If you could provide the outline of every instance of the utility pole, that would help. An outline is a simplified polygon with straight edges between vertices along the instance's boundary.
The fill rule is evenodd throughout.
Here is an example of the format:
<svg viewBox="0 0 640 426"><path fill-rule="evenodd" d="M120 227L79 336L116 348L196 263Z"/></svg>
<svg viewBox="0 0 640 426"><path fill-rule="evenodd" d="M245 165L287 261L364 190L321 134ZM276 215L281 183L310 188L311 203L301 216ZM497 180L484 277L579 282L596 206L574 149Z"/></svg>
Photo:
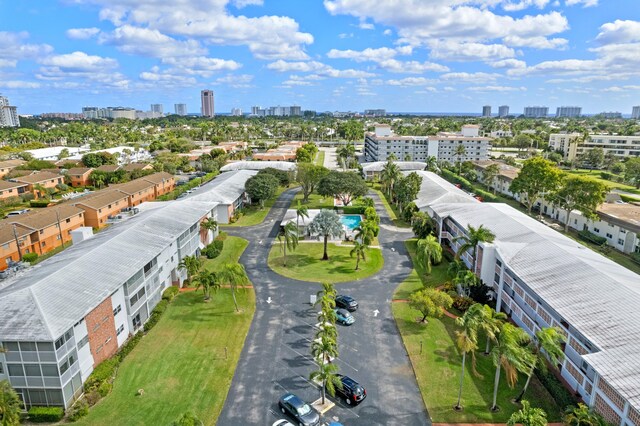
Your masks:
<svg viewBox="0 0 640 426"><path fill-rule="evenodd" d="M64 243L63 236L61 228L61 224L59 214L59 210L56 209L55 214L56 212L57 223L59 231L60 241L61 239L61 244L64 248Z"/></svg>
<svg viewBox="0 0 640 426"><path fill-rule="evenodd" d="M19 242L16 229L16 225L14 224L12 224L14 237L17 247L19 257L19 261L22 261L22 253Z"/></svg>

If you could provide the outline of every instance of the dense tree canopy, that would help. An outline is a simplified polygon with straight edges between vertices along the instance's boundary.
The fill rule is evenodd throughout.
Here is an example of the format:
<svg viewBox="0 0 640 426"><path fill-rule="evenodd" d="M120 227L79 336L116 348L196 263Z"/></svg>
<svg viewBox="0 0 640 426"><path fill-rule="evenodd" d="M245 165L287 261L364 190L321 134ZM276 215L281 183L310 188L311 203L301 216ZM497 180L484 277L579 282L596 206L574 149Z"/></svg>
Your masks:
<svg viewBox="0 0 640 426"><path fill-rule="evenodd" d="M345 206L350 204L356 198L365 195L368 191L368 187L362 178L354 172L348 172L330 171L327 175L322 178L318 184L318 194L325 196L330 196L340 200Z"/></svg>

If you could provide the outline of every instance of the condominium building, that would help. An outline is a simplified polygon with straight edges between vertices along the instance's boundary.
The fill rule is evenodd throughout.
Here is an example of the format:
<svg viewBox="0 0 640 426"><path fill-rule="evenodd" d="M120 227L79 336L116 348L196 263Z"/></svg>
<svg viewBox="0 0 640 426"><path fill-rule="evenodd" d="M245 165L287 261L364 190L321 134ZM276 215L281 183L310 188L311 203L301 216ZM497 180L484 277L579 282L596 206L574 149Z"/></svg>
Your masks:
<svg viewBox="0 0 640 426"><path fill-rule="evenodd" d="M164 114L163 109L163 105L161 104L151 104L150 108L150 112L157 116L162 117Z"/></svg>
<svg viewBox="0 0 640 426"><path fill-rule="evenodd" d="M579 133L558 133L549 135L549 146L555 150L563 154L563 158L567 161L572 161L581 155L594 148L602 148L605 154L611 154L623 158L640 156L640 136L603 135L593 134L583 141L583 135Z"/></svg>
<svg viewBox="0 0 640 426"><path fill-rule="evenodd" d="M201 115L204 117L214 117L215 113L214 112L214 92L211 90L201 90Z"/></svg>
<svg viewBox="0 0 640 426"><path fill-rule="evenodd" d="M14 159L10 160L0 161L0 179L4 178L6 175L10 173L13 169L26 163L26 161L17 159Z"/></svg>
<svg viewBox="0 0 640 426"><path fill-rule="evenodd" d="M491 115L492 107L489 105L485 105L487 106L483 106L482 113L482 117L491 117Z"/></svg>
<svg viewBox="0 0 640 426"><path fill-rule="evenodd" d="M631 119L640 119L640 106L634 106L632 109Z"/></svg>
<svg viewBox="0 0 640 426"><path fill-rule="evenodd" d="M545 118L548 116L548 112L549 108L545 106L530 106L524 108L524 113L523 113L526 118Z"/></svg>
<svg viewBox="0 0 640 426"><path fill-rule="evenodd" d="M17 112L17 107L11 106L7 97L0 96L0 127L19 127L20 123L19 118Z"/></svg>
<svg viewBox="0 0 640 426"><path fill-rule="evenodd" d="M364 115L370 117L382 117L386 116L386 110L384 109L367 109L364 111Z"/></svg>
<svg viewBox="0 0 640 426"><path fill-rule="evenodd" d="M187 114L187 105L183 103L178 103L180 104L174 104L174 111L176 115L182 116L186 116Z"/></svg>
<svg viewBox="0 0 640 426"><path fill-rule="evenodd" d="M640 276L587 248L506 204L464 201L465 193L451 184L445 185L438 176L428 172L419 172L423 177L421 192L436 191L447 193L437 198L416 199L416 204L435 219L437 237L450 250L457 252L462 244L458 237L468 236L468 227L486 226L497 236L492 243L479 243L475 259L468 250L460 258L491 290L496 302L496 310L506 313L512 321L532 336L540 328L554 326L565 336L564 354L559 371L567 387L609 422L620 426L640 424L640 402L637 391L640 387L640 365L636 360L640 345L640 310Z"/></svg>
<svg viewBox="0 0 640 426"><path fill-rule="evenodd" d="M505 105L501 105L503 106L499 106L498 115L501 119L502 118L509 116L509 106Z"/></svg>
<svg viewBox="0 0 640 426"><path fill-rule="evenodd" d="M463 125L460 133L453 133L441 132L434 136L429 136L429 143L437 142L438 148L437 161L442 162L454 163L458 162L487 160L489 157L490 146L491 139L486 137L479 136L479 126L475 125ZM459 152L459 145L464 147L463 154Z"/></svg>
<svg viewBox="0 0 640 426"><path fill-rule="evenodd" d="M581 114L582 108L577 106L560 106L562 107L557 107L556 113L556 117L559 118L573 118L581 116Z"/></svg>
<svg viewBox="0 0 640 426"><path fill-rule="evenodd" d="M242 110L241 108L232 108L231 113L232 116L241 116L243 115Z"/></svg>
<svg viewBox="0 0 640 426"><path fill-rule="evenodd" d="M274 106L266 108L262 108L258 106L253 106L251 109L251 115L259 117L270 116L302 116L302 111L300 106Z"/></svg>
<svg viewBox="0 0 640 426"><path fill-rule="evenodd" d="M602 112L598 114L596 114L600 117L607 119L619 119L623 118L621 112Z"/></svg>
<svg viewBox="0 0 640 426"><path fill-rule="evenodd" d="M377 161L379 162L362 163L362 173L365 180L372 180L378 178L382 172L384 168L387 163L386 161ZM427 169L427 164L423 162L409 161L393 161L400 171L419 171Z"/></svg>

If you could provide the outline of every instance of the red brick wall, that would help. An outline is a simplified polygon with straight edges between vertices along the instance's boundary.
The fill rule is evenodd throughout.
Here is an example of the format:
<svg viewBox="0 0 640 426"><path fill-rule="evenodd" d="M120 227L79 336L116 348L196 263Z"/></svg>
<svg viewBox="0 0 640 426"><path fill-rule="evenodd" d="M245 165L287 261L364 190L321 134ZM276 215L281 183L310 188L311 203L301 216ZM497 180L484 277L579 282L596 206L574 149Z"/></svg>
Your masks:
<svg viewBox="0 0 640 426"><path fill-rule="evenodd" d="M94 360L94 367L104 360L116 353L117 349L117 338L111 298L107 297L101 304L88 314L85 318L88 334L90 350Z"/></svg>

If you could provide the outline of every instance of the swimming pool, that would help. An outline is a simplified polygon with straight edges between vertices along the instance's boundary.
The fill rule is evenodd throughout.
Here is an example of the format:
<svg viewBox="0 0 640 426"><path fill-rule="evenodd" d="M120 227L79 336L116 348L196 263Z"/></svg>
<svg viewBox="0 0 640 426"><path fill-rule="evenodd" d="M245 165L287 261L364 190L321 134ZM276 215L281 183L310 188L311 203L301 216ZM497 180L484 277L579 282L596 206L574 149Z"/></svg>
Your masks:
<svg viewBox="0 0 640 426"><path fill-rule="evenodd" d="M341 215L340 218L342 224L347 227L348 230L352 231L357 227L358 227L361 221L362 221L362 217L359 215Z"/></svg>

